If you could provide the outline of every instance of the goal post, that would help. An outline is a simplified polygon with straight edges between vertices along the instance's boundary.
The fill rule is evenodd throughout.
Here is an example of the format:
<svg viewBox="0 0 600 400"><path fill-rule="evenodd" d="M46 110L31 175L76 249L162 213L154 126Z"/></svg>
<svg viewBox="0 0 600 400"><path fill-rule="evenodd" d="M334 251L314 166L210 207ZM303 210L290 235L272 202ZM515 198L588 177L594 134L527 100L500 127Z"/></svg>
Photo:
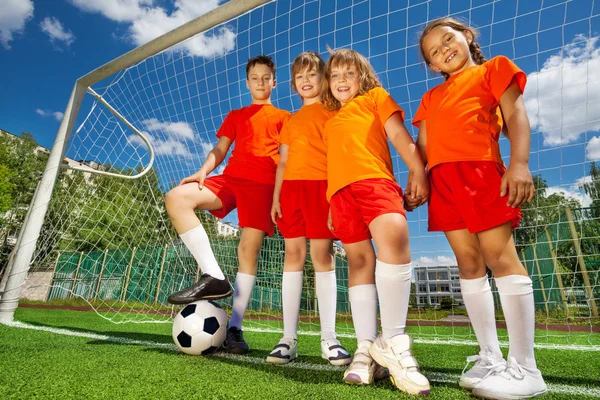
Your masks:
<svg viewBox="0 0 600 400"><path fill-rule="evenodd" d="M78 79L74 86L43 174L41 180L40 187L32 201L30 215L22 229L22 238L14 258L4 290L0 299L0 322L12 322L18 303L21 289L26 279L29 268L36 246L38 236L41 230L70 135L74 126L86 91L94 84L142 60L158 53L180 42L269 2L273 0L233 0L115 59ZM90 173L104 173L101 171L92 171L85 169ZM147 143L150 149L151 145Z"/></svg>

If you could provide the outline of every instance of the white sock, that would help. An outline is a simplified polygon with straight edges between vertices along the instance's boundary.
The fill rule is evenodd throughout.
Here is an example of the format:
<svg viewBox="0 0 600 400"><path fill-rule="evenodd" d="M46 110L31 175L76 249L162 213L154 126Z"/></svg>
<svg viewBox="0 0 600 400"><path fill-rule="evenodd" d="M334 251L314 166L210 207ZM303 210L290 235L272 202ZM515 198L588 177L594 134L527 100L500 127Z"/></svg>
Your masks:
<svg viewBox="0 0 600 400"><path fill-rule="evenodd" d="M389 339L394 336L400 334L404 334L406 325L410 295L412 272L412 263L395 265L376 260L376 267L375 271L377 291L381 316L382 334L385 339Z"/></svg>
<svg viewBox="0 0 600 400"><path fill-rule="evenodd" d="M317 294L320 320L321 330L321 340L336 339L335 326L336 318L337 292L336 275L335 270L325 272L315 272L316 294Z"/></svg>
<svg viewBox="0 0 600 400"><path fill-rule="evenodd" d="M290 338L297 339L297 331L302 291L303 277L303 271L293 272L285 272L284 270L282 281L282 296L283 314L284 336L286 338Z"/></svg>
<svg viewBox="0 0 600 400"><path fill-rule="evenodd" d="M530 278L526 276L516 275L510 275L499 278L494 278L498 289L506 323L509 339L509 358L514 357L518 364L526 368L532 372L536 372L537 368L534 353L535 309L533 293L532 282Z"/></svg>
<svg viewBox="0 0 600 400"><path fill-rule="evenodd" d="M365 340L372 342L377 338L377 291L375 283L355 286L349 288L349 300L351 307L352 318L357 340L358 344Z"/></svg>
<svg viewBox="0 0 600 400"><path fill-rule="evenodd" d="M180 235L180 237L197 262L203 274L205 273L210 275L217 279L221 280L225 278L214 255L206 232L202 225L200 225Z"/></svg>
<svg viewBox="0 0 600 400"><path fill-rule="evenodd" d="M236 327L241 330L242 325L242 321L252 293L256 279L256 276L238 272L236 276L234 287L234 295L231 318L229 323L229 327Z"/></svg>
<svg viewBox="0 0 600 400"><path fill-rule="evenodd" d="M487 348L491 351L496 358L502 358L502 352L501 352L497 335L493 295L489 283L487 275L482 277L473 279L460 279L461 292L468 315L480 347L481 352Z"/></svg>

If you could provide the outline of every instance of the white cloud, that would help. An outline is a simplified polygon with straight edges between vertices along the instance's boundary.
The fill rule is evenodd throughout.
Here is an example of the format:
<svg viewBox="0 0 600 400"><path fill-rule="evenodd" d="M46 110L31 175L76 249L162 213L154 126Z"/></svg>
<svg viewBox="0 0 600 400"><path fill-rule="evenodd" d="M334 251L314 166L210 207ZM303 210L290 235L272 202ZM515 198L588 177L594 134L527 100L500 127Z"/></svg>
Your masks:
<svg viewBox="0 0 600 400"><path fill-rule="evenodd" d="M187 145L184 143L172 138L162 139L154 138L146 132L141 132L149 141L154 151L155 155L181 156L187 158L191 158L193 155L189 150ZM146 145L142 139L137 135L133 134L127 137L128 141L132 144L138 146L146 147Z"/></svg>
<svg viewBox="0 0 600 400"><path fill-rule="evenodd" d="M190 125L185 122L159 122L156 118L152 118L147 120L142 121L143 126L150 131L155 131L153 132L161 131L168 135L176 138L189 139L194 139L194 131Z"/></svg>
<svg viewBox="0 0 600 400"><path fill-rule="evenodd" d="M33 0L2 0L2 5L0 8L0 44L6 49L10 49L10 42L14 39L13 35L23 32L26 22L33 17L34 9Z"/></svg>
<svg viewBox="0 0 600 400"><path fill-rule="evenodd" d="M128 24L128 38L135 44L139 46L219 6L220 0L175 0L174 5L174 10L170 13L162 7L158 6L151 0L107 0L103 1L91 0L71 0L74 5L84 11L89 12L99 13L112 20L118 22ZM235 34L230 28L220 28L217 33L211 36L200 34L176 47L185 49L188 53L194 56L207 57L224 54L234 49L235 43Z"/></svg>
<svg viewBox="0 0 600 400"><path fill-rule="evenodd" d="M49 36L52 42L59 41L64 43L65 45L69 46L74 42L75 38L71 31L65 29L62 24L57 18L53 17L47 17L40 23L41 30Z"/></svg>
<svg viewBox="0 0 600 400"><path fill-rule="evenodd" d="M553 55L546 60L540 71L532 73L528 76L528 83L525 91L524 98L532 128L542 132L545 146L560 146L576 141L583 132L600 130L600 49L597 45L599 37L587 38L579 34L572 42L564 47L563 51Z"/></svg>
<svg viewBox="0 0 600 400"><path fill-rule="evenodd" d="M591 161L600 161L600 137L593 137L588 143L586 147L586 152L587 158Z"/></svg>
<svg viewBox="0 0 600 400"><path fill-rule="evenodd" d="M50 111L37 108L35 111L37 114L43 117L50 117L50 116L54 118L58 121L62 121L62 119L64 115L64 113L57 111Z"/></svg>
<svg viewBox="0 0 600 400"><path fill-rule="evenodd" d="M415 266L427 267L440 266L456 266L457 262L455 258L446 256L440 256L432 257L422 256L415 260L414 261Z"/></svg>
<svg viewBox="0 0 600 400"><path fill-rule="evenodd" d="M591 205L592 201L591 197L585 193L586 192L580 189L580 185L583 181L583 177L577 181L577 182L570 186L566 187L554 186L546 188L545 195L548 196L558 193L563 195L567 198L575 199L580 203L582 207L588 207Z"/></svg>

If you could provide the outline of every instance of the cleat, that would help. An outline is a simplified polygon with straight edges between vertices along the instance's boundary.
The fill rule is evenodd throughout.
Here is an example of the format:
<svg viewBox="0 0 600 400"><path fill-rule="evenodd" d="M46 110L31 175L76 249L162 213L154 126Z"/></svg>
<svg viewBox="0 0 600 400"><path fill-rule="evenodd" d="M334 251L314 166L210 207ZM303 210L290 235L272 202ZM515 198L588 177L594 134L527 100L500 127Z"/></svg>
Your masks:
<svg viewBox="0 0 600 400"><path fill-rule="evenodd" d="M507 400L516 400L537 397L545 394L548 389L539 370L533 370L527 369L518 364L515 359L511 357L508 361L504 370L497 369L492 371L473 388L473 395L486 399Z"/></svg>
<svg viewBox="0 0 600 400"><path fill-rule="evenodd" d="M231 326L233 327L229 327L226 336L226 338L222 346L223 350L228 353L239 354L245 354L249 352L249 347L246 341L244 340L242 330L236 327Z"/></svg>
<svg viewBox="0 0 600 400"><path fill-rule="evenodd" d="M286 364L292 361L297 358L297 340L289 338L282 338L267 357L266 361L271 364Z"/></svg>
<svg viewBox="0 0 600 400"><path fill-rule="evenodd" d="M354 354L352 361L344 373L343 381L348 384L363 385L367 385L373 383L374 372L376 368L376 364L369 354L369 347L371 346L371 342L367 340L360 342L358 348Z"/></svg>
<svg viewBox="0 0 600 400"><path fill-rule="evenodd" d="M337 339L329 339L325 340L321 340L322 358L328 360L330 364L338 366L347 365L352 361L352 358L348 351L343 347Z"/></svg>
<svg viewBox="0 0 600 400"><path fill-rule="evenodd" d="M226 277L222 280L217 279L207 274L202 274L199 281L188 287L168 296L168 302L171 304L187 304L195 301L202 300L219 299L231 296L233 290L229 281Z"/></svg>
<svg viewBox="0 0 600 400"><path fill-rule="evenodd" d="M430 390L429 380L419 372L417 360L412 356L411 349L412 342L409 336L405 334L401 334L385 340L380 334L368 351L375 362L388 369L392 383L401 391L414 395L429 394Z"/></svg>

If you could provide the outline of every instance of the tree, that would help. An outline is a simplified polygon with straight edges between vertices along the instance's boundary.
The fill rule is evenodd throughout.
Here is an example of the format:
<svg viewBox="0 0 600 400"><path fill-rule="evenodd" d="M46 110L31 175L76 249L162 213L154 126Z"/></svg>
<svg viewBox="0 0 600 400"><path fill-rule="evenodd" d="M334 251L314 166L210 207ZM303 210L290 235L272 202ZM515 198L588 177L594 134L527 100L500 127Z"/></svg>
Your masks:
<svg viewBox="0 0 600 400"><path fill-rule="evenodd" d="M580 189L583 189L586 193L592 200L592 203L590 207L589 218L600 219L600 167L594 162L592 162L590 168L590 173L591 179L589 182L585 182L580 185Z"/></svg>

